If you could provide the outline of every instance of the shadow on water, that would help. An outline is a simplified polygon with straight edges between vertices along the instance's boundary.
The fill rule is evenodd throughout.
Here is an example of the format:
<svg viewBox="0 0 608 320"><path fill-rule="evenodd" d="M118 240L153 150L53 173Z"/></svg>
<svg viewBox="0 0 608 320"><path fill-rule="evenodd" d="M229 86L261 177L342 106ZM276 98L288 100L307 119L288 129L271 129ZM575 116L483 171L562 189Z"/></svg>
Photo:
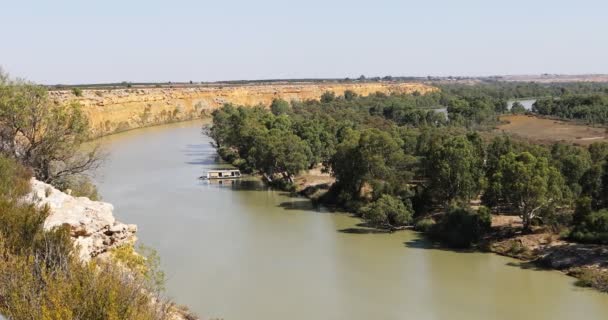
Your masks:
<svg viewBox="0 0 608 320"><path fill-rule="evenodd" d="M552 270L548 268L545 268L531 261L512 261L514 262L510 262L506 263L507 266L514 267L518 267L518 268L526 270L543 271Z"/></svg>
<svg viewBox="0 0 608 320"><path fill-rule="evenodd" d="M286 210L309 211L320 213L328 213L328 211L323 209L323 207L318 204L314 203L308 199L299 197L293 197L294 200L281 202L278 206ZM285 193L289 196L291 194Z"/></svg>
<svg viewBox="0 0 608 320"><path fill-rule="evenodd" d="M393 232L391 230L381 229L377 228L370 224L366 222L362 222L357 224L355 225L357 226L348 228L341 229L337 230L342 233L353 234L388 234Z"/></svg>
<svg viewBox="0 0 608 320"><path fill-rule="evenodd" d="M413 249L438 250L450 252L465 253L475 253L480 251L470 248L458 248L446 246L441 243L437 241L434 241L428 238L421 234L418 238L408 241L404 242L405 247Z"/></svg>
<svg viewBox="0 0 608 320"><path fill-rule="evenodd" d="M267 191L271 189L260 181L257 180L239 179L209 180L203 180L201 179L199 184L204 185L210 187L225 189L229 189L232 191Z"/></svg>
<svg viewBox="0 0 608 320"><path fill-rule="evenodd" d="M224 164L222 160L219 156L214 148L210 148L208 143L201 144L188 144L180 151L187 157L191 160L185 162L186 164L193 165L203 165L205 166L220 165Z"/></svg>

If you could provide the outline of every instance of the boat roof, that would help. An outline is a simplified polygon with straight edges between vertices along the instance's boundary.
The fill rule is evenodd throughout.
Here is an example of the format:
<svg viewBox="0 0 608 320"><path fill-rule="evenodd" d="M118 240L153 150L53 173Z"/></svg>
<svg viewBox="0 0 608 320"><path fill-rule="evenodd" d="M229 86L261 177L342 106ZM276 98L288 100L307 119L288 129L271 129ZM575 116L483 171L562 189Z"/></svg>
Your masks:
<svg viewBox="0 0 608 320"><path fill-rule="evenodd" d="M233 168L215 168L213 169L208 169L207 171L236 171L240 171L239 169Z"/></svg>

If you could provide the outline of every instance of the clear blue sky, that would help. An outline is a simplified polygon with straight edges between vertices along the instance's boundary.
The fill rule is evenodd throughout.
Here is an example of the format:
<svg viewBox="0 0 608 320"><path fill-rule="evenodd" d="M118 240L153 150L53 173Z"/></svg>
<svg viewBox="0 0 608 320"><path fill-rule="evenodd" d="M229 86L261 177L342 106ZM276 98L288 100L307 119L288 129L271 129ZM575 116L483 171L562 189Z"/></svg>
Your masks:
<svg viewBox="0 0 608 320"><path fill-rule="evenodd" d="M474 75L564 73L608 73L608 1L516 0L392 0L359 1L355 0L324 0L276 1L272 0L160 1L150 0L58 1L0 0L0 65L11 74L41 83L82 83L120 81L211 81L217 80L322 77L342 77L398 75Z"/></svg>

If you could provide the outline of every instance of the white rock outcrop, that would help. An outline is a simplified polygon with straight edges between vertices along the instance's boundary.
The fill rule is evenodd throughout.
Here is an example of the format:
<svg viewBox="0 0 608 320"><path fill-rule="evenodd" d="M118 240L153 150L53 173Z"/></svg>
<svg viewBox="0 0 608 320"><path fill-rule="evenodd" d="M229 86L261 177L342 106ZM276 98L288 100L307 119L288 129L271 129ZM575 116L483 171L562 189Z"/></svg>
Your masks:
<svg viewBox="0 0 608 320"><path fill-rule="evenodd" d="M50 213L44 224L44 228L48 230L61 225L68 225L75 244L79 247L80 258L85 261L122 244L130 244L136 241L137 226L132 224L126 224L116 221L112 212L114 208L111 204L99 201L93 201L85 197L74 197L57 189L50 185L32 178L30 193L25 196L25 201L40 207L49 206Z"/></svg>

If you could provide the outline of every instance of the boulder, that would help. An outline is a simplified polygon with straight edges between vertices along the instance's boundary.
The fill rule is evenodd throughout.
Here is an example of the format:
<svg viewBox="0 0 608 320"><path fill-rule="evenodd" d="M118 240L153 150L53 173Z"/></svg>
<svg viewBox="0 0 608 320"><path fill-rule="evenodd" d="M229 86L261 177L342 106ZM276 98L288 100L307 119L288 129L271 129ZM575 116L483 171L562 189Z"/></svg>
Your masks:
<svg viewBox="0 0 608 320"><path fill-rule="evenodd" d="M31 191L24 197L24 201L40 207L48 206L50 212L44 224L45 230L64 225L69 225L70 233L74 240L75 245L79 247L79 253L82 260L87 261L96 256L107 251L112 248L126 244L131 244L136 241L137 226L118 222L113 215L113 206L109 203L98 201L93 201L85 197L75 197L61 191L50 185L32 178L31 183Z"/></svg>

